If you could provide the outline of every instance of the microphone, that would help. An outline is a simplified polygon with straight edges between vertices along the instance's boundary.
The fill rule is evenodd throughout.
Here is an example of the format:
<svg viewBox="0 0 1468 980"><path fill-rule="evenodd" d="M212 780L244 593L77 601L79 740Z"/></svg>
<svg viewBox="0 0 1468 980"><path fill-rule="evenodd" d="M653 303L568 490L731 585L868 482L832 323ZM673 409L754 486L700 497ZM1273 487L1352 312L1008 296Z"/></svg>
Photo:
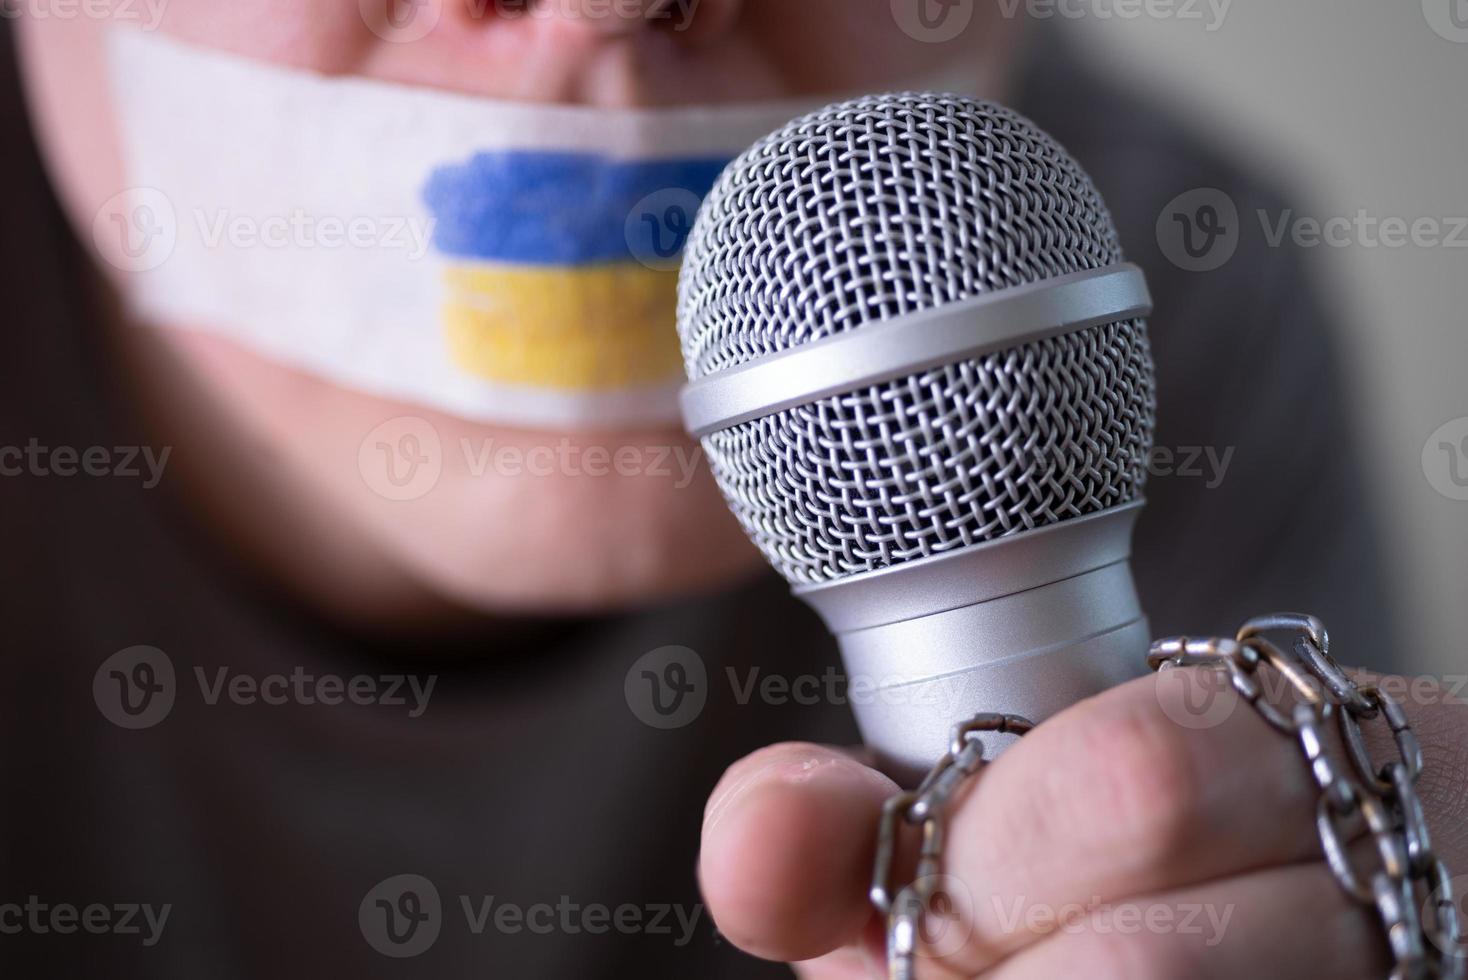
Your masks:
<svg viewBox="0 0 1468 980"><path fill-rule="evenodd" d="M680 397L686 428L701 440L714 477L749 537L838 638L860 731L888 773L910 781L948 749L951 725L981 711L1016 713L1038 721L1087 696L1144 673L1149 631L1127 563L1155 425L1154 375L1145 322L1152 305L1141 270L1124 262L1113 220L1090 179L1066 151L1027 119L999 105L942 94L904 93L860 98L805 115L757 143L728 166L705 201L689 235L679 282L678 329L688 380Z"/></svg>

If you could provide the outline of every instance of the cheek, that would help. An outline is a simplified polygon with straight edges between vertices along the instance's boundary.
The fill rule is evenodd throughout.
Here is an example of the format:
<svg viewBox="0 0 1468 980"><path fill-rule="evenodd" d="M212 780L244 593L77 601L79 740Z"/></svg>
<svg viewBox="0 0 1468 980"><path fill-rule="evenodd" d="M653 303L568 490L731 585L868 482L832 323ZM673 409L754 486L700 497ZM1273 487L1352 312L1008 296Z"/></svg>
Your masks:
<svg viewBox="0 0 1468 980"><path fill-rule="evenodd" d="M87 18L40 20L28 17L17 22L21 70L32 121L52 181L81 242L89 242L92 219L106 200L125 188L126 181L114 119L103 44L104 24Z"/></svg>
<svg viewBox="0 0 1468 980"><path fill-rule="evenodd" d="M112 4L113 17L21 18L16 21L22 74L37 134L64 206L84 241L89 241L91 220L104 203L127 186L113 113L105 43L107 30L158 30L184 40L254 58L330 73L347 71L366 57L376 40L366 27L355 2L301 4L295 0L151 0Z"/></svg>
<svg viewBox="0 0 1468 980"><path fill-rule="evenodd" d="M298 0L170 0L165 4L160 29L182 40L260 60L329 73L345 72L358 62L374 39L367 29L356 0L302 3Z"/></svg>

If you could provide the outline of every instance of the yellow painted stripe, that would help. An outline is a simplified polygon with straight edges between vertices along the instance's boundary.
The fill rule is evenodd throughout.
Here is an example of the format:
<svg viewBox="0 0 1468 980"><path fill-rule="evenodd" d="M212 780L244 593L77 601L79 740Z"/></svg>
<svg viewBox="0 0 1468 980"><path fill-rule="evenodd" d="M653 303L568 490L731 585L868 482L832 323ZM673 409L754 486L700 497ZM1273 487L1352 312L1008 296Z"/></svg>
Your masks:
<svg viewBox="0 0 1468 980"><path fill-rule="evenodd" d="M571 268L461 264L446 269L448 296L443 312L448 347L454 364L474 376L501 383L585 391L603 390L669 382L681 376L682 365L675 325L677 271L654 270L635 263L618 263Z"/></svg>

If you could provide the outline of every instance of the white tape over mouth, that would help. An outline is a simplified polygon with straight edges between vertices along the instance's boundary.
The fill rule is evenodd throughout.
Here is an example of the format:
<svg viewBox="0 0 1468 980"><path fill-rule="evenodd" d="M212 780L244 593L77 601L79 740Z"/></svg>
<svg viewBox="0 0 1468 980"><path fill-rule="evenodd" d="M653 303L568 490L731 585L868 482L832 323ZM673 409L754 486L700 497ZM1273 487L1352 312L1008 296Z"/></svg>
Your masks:
<svg viewBox="0 0 1468 980"><path fill-rule="evenodd" d="M142 323L217 332L263 356L345 387L479 421L537 428L607 430L677 426L679 374L657 377L626 371L585 384L585 370L557 383L508 383L499 374L467 371L445 335L446 274L466 269L494 285L483 260L431 247L438 223L422 194L431 175L486 154L525 153L581 154L614 163L725 159L817 103L799 102L645 110L512 103L354 77L329 77L189 45L154 32L115 27L108 31L108 63L128 182L123 214L93 228L99 249L124 272L120 287L133 315ZM524 345L543 376L554 373L556 331L533 321L535 309L592 309L597 297L624 295L604 288L578 307L559 295L580 271L607 267L596 255L577 263L545 267L567 273L539 300L509 306L526 311ZM599 339L635 362L642 344L656 344L660 327L630 340L604 332ZM489 361L517 325L498 322ZM575 255L583 242L551 243ZM676 352L676 336L669 318L666 342ZM514 276L532 267L500 262ZM556 329L584 330L570 320Z"/></svg>

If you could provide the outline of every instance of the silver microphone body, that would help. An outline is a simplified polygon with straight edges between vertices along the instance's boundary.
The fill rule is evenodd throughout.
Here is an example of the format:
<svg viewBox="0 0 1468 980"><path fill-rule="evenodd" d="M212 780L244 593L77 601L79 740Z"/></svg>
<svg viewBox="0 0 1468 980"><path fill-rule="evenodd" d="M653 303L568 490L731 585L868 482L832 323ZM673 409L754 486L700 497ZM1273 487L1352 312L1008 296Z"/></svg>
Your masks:
<svg viewBox="0 0 1468 980"><path fill-rule="evenodd" d="M952 724L984 710L1040 719L1143 672L1149 631L1127 563L1153 434L1154 388L1144 318L1152 307L1141 271L1123 261L1111 219L1089 179L1064 150L1027 120L999 106L945 95L906 93L845 102L794 121L732 162L706 200L690 236L679 286L679 331L689 378L681 401L688 430L701 438L719 486L751 538L839 639L859 728L887 771L910 781L946 750Z"/></svg>

